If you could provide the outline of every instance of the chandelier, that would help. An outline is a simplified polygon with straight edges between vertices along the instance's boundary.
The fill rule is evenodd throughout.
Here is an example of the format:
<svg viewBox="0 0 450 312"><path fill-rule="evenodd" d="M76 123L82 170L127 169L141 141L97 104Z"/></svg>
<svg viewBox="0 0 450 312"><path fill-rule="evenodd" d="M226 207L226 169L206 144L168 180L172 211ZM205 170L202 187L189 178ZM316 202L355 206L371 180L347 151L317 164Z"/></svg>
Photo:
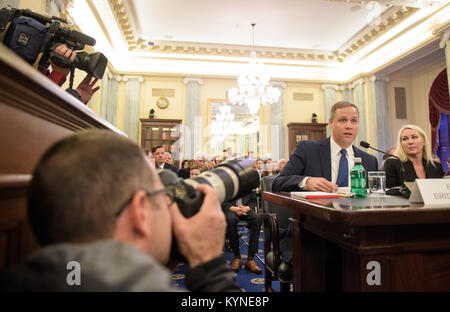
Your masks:
<svg viewBox="0 0 450 312"><path fill-rule="evenodd" d="M224 141L225 137L229 134L230 129L232 129L234 125L233 120L235 119L235 115L231 111L231 107L226 105L219 107L219 113L216 114L215 119L211 123L211 132L214 142L219 142Z"/></svg>
<svg viewBox="0 0 450 312"><path fill-rule="evenodd" d="M279 89L269 86L269 82L270 78L265 71L262 63L257 63L256 58L256 53L254 50L254 29L255 23L252 23L252 48L250 62L245 72L241 74L238 80L239 88L233 88L228 90L228 98L231 104L238 105L247 105L250 114L257 114L259 110L260 105L272 104L278 101L280 96L280 92Z"/></svg>

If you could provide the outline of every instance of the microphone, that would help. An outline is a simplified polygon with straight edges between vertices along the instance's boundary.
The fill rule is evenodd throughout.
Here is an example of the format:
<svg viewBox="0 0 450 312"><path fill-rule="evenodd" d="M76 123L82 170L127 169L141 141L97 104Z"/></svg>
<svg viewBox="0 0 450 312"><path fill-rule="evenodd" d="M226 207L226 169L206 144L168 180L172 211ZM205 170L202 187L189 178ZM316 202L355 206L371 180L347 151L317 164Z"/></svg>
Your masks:
<svg viewBox="0 0 450 312"><path fill-rule="evenodd" d="M405 179L405 170L403 164L403 163L400 159L400 158L394 155L380 150L373 147L371 147L369 143L361 140L360 145L361 146L365 148L369 148L381 153L395 158L400 162L401 168L401 186L392 188L386 191L386 195L391 195L407 197L408 198L410 194L409 190L406 187L404 183Z"/></svg>

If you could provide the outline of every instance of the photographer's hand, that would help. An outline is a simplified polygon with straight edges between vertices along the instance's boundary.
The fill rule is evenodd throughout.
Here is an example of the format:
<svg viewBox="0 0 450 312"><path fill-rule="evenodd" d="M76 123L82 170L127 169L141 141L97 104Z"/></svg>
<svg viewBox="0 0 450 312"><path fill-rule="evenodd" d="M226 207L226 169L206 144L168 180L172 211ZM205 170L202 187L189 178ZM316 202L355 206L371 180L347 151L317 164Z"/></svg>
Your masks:
<svg viewBox="0 0 450 312"><path fill-rule="evenodd" d="M81 97L83 101L83 103L87 104L95 92L100 89L100 85L94 88L94 86L97 82L98 80L96 77L91 83L91 81L93 77L92 75L87 74L85 78L83 80L78 86L76 90L79 94Z"/></svg>
<svg viewBox="0 0 450 312"><path fill-rule="evenodd" d="M221 254L223 249L225 237L226 223L225 217L222 211L220 203L218 200L216 191L206 184L200 184L197 189L205 194L204 200L199 212L190 218L184 218L176 205L171 205L170 209L172 217L174 233L178 243L178 247L180 251L186 258L191 268L211 260L215 258Z"/></svg>
<svg viewBox="0 0 450 312"><path fill-rule="evenodd" d="M76 51L74 51L68 48L65 44L60 44L55 50L56 53L62 56L63 56L72 62L73 62L76 56ZM59 72L65 76L66 77L70 72L70 68L63 68L56 65L50 60L50 63L52 67L53 71L55 71Z"/></svg>

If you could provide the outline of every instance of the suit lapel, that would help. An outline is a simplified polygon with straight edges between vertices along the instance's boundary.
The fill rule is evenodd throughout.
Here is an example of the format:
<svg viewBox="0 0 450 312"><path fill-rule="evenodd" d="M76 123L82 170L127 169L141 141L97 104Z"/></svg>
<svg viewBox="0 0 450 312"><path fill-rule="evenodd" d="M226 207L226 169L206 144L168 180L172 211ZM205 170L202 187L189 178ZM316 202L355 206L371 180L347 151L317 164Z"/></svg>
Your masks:
<svg viewBox="0 0 450 312"><path fill-rule="evenodd" d="M323 176L323 177L329 181L331 181L331 153L330 142L330 138L323 140L320 144L319 153L320 151L321 168Z"/></svg>
<svg viewBox="0 0 450 312"><path fill-rule="evenodd" d="M356 157L361 157L362 159L362 155L360 151L360 150L353 145L352 146L355 158Z"/></svg>

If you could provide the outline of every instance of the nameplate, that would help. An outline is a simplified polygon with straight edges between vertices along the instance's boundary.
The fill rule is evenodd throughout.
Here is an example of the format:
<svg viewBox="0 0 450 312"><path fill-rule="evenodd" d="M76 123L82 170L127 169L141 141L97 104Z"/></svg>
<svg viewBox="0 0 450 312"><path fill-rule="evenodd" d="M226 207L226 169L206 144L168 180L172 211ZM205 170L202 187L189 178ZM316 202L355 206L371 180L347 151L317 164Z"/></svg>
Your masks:
<svg viewBox="0 0 450 312"><path fill-rule="evenodd" d="M434 207L438 208L442 207L446 207L450 208L450 179L416 179L415 183L411 189L411 195L409 200L412 202L423 202L425 207Z"/></svg>

